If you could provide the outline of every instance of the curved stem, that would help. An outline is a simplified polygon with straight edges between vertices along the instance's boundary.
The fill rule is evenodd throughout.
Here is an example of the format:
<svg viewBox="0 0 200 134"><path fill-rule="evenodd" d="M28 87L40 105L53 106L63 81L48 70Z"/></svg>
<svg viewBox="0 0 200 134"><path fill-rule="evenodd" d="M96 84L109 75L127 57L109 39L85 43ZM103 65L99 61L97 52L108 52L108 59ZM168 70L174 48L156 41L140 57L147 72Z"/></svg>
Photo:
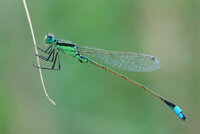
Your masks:
<svg viewBox="0 0 200 134"><path fill-rule="evenodd" d="M26 2L26 0L23 0L23 2L25 10L27 17L31 32L34 45L35 50L35 54L38 55L38 51L36 45L37 47L36 42L33 29L32 25L31 20L28 9ZM54 105L56 105L56 104L49 96L46 90L46 88L44 82L42 72L40 68L39 67L39 72L42 85L44 92L48 100ZM40 57L36 56L38 66L40 66L40 63L39 58Z"/></svg>

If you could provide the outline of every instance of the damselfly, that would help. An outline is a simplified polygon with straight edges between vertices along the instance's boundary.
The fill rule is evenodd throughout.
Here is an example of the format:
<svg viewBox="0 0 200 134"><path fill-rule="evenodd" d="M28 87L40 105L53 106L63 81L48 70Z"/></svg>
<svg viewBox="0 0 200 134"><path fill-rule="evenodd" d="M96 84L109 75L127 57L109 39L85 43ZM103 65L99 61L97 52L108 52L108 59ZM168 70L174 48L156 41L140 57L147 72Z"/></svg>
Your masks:
<svg viewBox="0 0 200 134"><path fill-rule="evenodd" d="M53 34L47 34L44 39L45 43L51 45L45 50L44 50L37 46L38 49L47 54L48 54L48 58L41 55L35 55L40 57L41 59L46 61L53 62L52 68L42 67L35 66L42 69L53 70L60 70L61 66L60 62L59 55L60 52L65 53L77 59L82 63L89 63L103 69L112 73L138 86L142 88L159 99L170 107L180 119L185 120L186 120L186 117L180 108L176 105L151 90L145 86L117 72L97 63L87 57L87 56L92 57L104 64L106 64L112 67L124 70L136 72L147 72L156 70L160 68L160 63L158 59L153 56L145 54L134 53L130 52L108 51L100 49L93 48L87 47L81 47L79 46L75 43L74 42L55 39ZM58 61L58 68L55 68L55 65Z"/></svg>

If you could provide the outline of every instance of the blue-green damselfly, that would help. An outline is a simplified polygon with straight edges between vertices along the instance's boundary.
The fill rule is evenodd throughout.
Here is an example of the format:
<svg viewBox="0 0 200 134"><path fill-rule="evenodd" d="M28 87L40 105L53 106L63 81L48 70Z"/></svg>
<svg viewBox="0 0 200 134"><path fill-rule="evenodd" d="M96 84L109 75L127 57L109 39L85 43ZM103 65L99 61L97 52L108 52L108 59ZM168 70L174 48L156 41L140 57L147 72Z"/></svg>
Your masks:
<svg viewBox="0 0 200 134"><path fill-rule="evenodd" d="M110 51L99 49L87 47L81 47L76 44L76 43L69 41L55 39L53 34L47 34L44 39L45 43L45 44L49 44L49 47L45 50L44 50L37 46L38 50L40 50L45 53L48 54L48 58L41 55L35 55L38 56L43 60L46 61L53 62L52 68L42 67L35 66L42 69L53 70L60 70L61 68L60 60L59 55L60 52L65 53L77 59L82 63L89 63L103 69L112 73L138 86L142 88L151 94L156 97L170 107L180 119L185 120L186 120L186 117L182 111L178 106L156 93L151 90L145 86L117 72L97 63L87 57L92 57L104 64L106 64L112 67L124 70L135 72L147 72L156 70L160 68L160 61L155 57L150 55L128 52ZM57 63L58 60L58 68L55 68L55 64Z"/></svg>

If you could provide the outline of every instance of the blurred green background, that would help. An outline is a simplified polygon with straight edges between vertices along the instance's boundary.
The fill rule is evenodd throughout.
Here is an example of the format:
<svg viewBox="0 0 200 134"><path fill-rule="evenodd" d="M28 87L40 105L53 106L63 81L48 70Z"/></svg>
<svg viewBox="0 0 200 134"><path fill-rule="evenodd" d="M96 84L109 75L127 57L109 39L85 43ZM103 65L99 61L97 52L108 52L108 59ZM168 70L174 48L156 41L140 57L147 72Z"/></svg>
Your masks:
<svg viewBox="0 0 200 134"><path fill-rule="evenodd" d="M199 61L200 51L200 0L164 0L160 1L152 0L44 0L27 0L38 46L45 48L43 41L44 35L49 32L54 33L56 37L60 39L71 40L77 43L81 46L87 46L111 50L131 51L149 54L158 57L162 65L161 69L157 71L145 73L138 73L115 70L126 75L135 80L147 86L151 89L179 105L187 116L188 120L184 122L176 117L176 116L166 105L136 86L103 70L87 64L81 64L73 58L61 53L62 71L43 71L45 83L49 94L57 103L56 108L47 100L43 92L39 75L38 70L31 65L36 62L32 38L23 5L22 0L9 1L0 0L0 40L1 42L0 57L0 134L121 134L196 134L200 133L199 126L200 122L200 81L200 65ZM51 65L42 61L42 66L49 66Z"/></svg>

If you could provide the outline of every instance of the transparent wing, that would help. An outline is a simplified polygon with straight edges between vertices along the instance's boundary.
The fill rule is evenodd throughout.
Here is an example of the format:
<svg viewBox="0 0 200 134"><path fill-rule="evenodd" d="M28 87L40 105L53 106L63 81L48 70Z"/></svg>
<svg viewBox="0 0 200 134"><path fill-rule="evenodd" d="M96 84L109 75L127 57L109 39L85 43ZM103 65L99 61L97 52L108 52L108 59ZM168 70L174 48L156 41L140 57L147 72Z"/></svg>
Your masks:
<svg viewBox="0 0 200 134"><path fill-rule="evenodd" d="M153 56L145 54L134 53L130 52L109 51L94 48L84 47L79 47L80 53L81 55L86 56L93 57L104 64L106 64L112 67L113 67L124 70L138 72L147 72L156 70L160 68L160 61L156 58Z"/></svg>

